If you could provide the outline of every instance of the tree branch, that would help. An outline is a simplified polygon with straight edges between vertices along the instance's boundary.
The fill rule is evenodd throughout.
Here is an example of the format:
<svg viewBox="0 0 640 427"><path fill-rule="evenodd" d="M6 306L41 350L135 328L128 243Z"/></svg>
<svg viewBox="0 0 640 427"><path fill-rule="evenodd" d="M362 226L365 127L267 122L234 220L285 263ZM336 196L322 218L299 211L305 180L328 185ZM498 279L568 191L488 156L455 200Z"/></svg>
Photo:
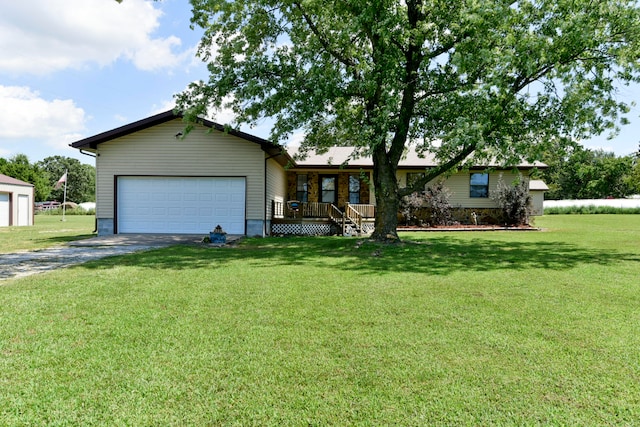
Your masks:
<svg viewBox="0 0 640 427"><path fill-rule="evenodd" d="M293 2L295 6L299 11L312 32L317 37L323 48L339 62L349 69L354 79L359 80L361 77L356 68L358 63L345 56L338 51L332 48L330 44L308 14L303 10L302 5L298 2Z"/></svg>
<svg viewBox="0 0 640 427"><path fill-rule="evenodd" d="M412 185L398 190L399 197L403 197L411 194L417 191L422 191L427 183L433 179L452 169L475 151L476 147L476 143L469 144L471 145L466 146L456 155L448 161L428 170L425 174L425 176L418 180Z"/></svg>

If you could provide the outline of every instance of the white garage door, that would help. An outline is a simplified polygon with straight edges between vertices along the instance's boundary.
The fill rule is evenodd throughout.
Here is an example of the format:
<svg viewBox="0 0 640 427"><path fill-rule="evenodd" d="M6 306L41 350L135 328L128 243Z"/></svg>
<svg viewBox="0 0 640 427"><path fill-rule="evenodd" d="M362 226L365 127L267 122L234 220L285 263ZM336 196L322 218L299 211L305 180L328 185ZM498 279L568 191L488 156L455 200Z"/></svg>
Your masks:
<svg viewBox="0 0 640 427"><path fill-rule="evenodd" d="M219 224L228 234L245 234L245 178L179 177L119 177L117 181L117 225L118 233L155 233L178 234L207 234Z"/></svg>
<svg viewBox="0 0 640 427"><path fill-rule="evenodd" d="M9 206L9 194L5 193L0 193L0 226L9 226L9 217L10 219L9 211L10 213Z"/></svg>

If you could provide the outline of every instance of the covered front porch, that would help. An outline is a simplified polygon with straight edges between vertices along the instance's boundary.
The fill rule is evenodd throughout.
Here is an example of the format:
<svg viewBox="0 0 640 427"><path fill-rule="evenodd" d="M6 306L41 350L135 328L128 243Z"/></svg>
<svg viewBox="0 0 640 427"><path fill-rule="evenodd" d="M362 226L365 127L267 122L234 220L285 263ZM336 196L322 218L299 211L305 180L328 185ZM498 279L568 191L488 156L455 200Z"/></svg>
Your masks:
<svg viewBox="0 0 640 427"><path fill-rule="evenodd" d="M272 201L271 235L344 235L348 236L369 234L374 230L375 204L354 204L346 203L343 209L339 209L335 204L323 202L303 202L295 200L284 202Z"/></svg>

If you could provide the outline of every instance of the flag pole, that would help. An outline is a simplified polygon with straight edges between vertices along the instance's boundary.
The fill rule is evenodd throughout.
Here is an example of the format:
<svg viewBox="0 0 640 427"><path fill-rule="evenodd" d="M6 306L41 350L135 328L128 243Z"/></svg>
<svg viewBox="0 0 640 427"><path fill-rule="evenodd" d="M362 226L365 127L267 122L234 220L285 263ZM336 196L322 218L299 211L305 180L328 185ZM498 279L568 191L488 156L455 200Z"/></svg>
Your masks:
<svg viewBox="0 0 640 427"><path fill-rule="evenodd" d="M67 188L68 174L67 176L68 170L65 170L64 178L65 176L64 187L63 206L63 210L61 222L62 220L62 222L66 221L65 217L66 209L66 198Z"/></svg>

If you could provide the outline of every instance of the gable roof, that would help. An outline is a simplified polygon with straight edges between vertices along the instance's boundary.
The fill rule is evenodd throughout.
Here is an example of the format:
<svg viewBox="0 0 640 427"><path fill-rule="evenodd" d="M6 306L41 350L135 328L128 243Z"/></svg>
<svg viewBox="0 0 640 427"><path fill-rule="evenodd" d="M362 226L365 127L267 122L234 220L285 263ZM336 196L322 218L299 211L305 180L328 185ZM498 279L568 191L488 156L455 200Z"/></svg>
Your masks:
<svg viewBox="0 0 640 427"><path fill-rule="evenodd" d="M217 130L260 145L262 149L272 157L277 159L283 166L287 164L297 168L334 169L343 165L354 168L373 168L372 158L368 156L350 159L355 147L330 147L326 153L318 154L314 151L310 151L304 159L293 159L298 150L296 146L287 148L267 140L238 130L228 129L218 123L205 119L200 119L200 124L206 127ZM68 144L74 148L81 150L95 151L99 144L183 117L180 113L169 110L150 117ZM410 147L406 154L399 162L399 168L406 169L421 169L438 166L439 162L432 153L418 154L414 147ZM546 167L545 163L537 162L532 163L522 162L516 166L521 169L542 168ZM475 165L473 169L498 168L504 167L496 162L489 162L489 164Z"/></svg>
<svg viewBox="0 0 640 427"><path fill-rule="evenodd" d="M171 110L140 120L99 134L68 144L73 148L81 150L96 150L98 145L139 131L183 117L182 115ZM217 130L260 145L263 150L274 157L281 155L285 157L286 162L291 160L288 154L283 147L272 142L238 130L228 130L221 124L205 119L200 119L200 124L206 127Z"/></svg>
<svg viewBox="0 0 640 427"><path fill-rule="evenodd" d="M352 159L350 157L354 150L354 147L330 147L326 153L318 154L314 151L310 151L304 159L296 159L295 162L296 167L309 168L335 168L344 164L348 167L357 168L373 168L373 159L369 156ZM431 167L435 167L440 164L433 153L428 153L420 154L416 152L415 147L410 147L398 164L399 169L423 169ZM546 164L539 162L530 163L528 162L522 162L516 166L521 169L546 168ZM482 168L503 168L503 166L496 162L489 162L488 164L474 165L473 169ZM290 155L295 156L298 152L297 147L289 148Z"/></svg>
<svg viewBox="0 0 640 427"><path fill-rule="evenodd" d="M534 191L547 191L550 189L549 188L544 181L540 180L530 180L529 185L529 190Z"/></svg>
<svg viewBox="0 0 640 427"><path fill-rule="evenodd" d="M34 185L30 183L22 181L6 175L2 174L0 174L0 184L16 185L21 186L25 186L34 187Z"/></svg>

